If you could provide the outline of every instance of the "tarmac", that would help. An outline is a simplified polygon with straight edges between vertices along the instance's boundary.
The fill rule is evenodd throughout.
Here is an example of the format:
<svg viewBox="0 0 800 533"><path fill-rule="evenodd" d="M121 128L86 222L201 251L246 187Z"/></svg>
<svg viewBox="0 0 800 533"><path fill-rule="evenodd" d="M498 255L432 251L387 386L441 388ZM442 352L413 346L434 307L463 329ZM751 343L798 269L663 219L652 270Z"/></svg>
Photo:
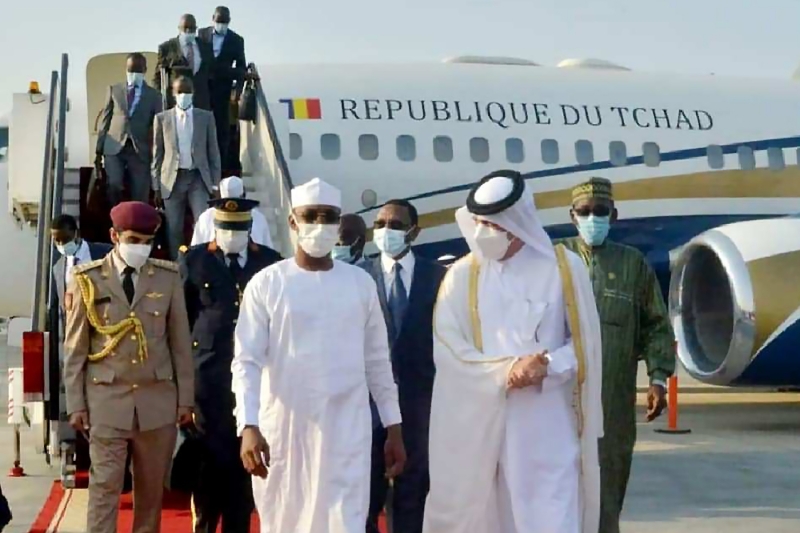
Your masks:
<svg viewBox="0 0 800 533"><path fill-rule="evenodd" d="M800 394L719 388L697 383L679 370L679 428L691 429L691 433L684 435L661 434L653 430L667 426L666 414L652 423L640 422L632 474L623 515L622 533L753 533L797 533L800 528ZM13 429L2 415L0 425L0 484L11 506L15 518L3 533L27 533L58 476L58 458L50 468L36 448L42 446L41 426L22 427L22 464L27 475L23 478L9 478L5 476L13 461ZM7 348L4 335L0 338L0 405L7 405L7 367L19 366L21 357L18 349ZM644 393L648 379L642 365L638 383L640 394L639 419L644 420Z"/></svg>

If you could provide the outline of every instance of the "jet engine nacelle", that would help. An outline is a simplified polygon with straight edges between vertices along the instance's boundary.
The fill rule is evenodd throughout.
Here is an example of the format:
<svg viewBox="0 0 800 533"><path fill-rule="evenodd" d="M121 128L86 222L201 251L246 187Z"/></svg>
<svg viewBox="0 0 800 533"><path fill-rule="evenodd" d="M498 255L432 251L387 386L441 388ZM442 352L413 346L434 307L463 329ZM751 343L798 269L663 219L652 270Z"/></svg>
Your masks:
<svg viewBox="0 0 800 533"><path fill-rule="evenodd" d="M700 381L717 385L751 385L784 386L800 385L800 218L788 217L736 223L715 228L696 237L680 250L673 265L669 293L669 311L678 342L678 357L691 376Z"/></svg>

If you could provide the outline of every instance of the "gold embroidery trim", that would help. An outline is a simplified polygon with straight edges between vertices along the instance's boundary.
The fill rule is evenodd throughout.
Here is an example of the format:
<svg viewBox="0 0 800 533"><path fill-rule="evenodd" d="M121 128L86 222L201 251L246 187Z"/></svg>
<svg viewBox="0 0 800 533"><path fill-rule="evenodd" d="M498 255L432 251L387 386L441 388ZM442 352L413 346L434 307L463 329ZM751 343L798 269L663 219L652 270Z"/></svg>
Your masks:
<svg viewBox="0 0 800 533"><path fill-rule="evenodd" d="M471 260L469 276L468 301L474 345L479 352L483 352L483 345L481 324L478 306L478 292L480 265L477 259L473 256Z"/></svg>
<svg viewBox="0 0 800 533"><path fill-rule="evenodd" d="M95 288L88 276L84 274L76 274L75 278L81 293L82 299L87 311L87 315L90 325L99 333L108 337L105 347L98 353L88 355L88 360L94 362L99 361L107 357L132 330L135 334L138 342L138 355L141 363L147 358L147 341L141 321L135 317L129 317L114 325L103 325L99 318L94 303Z"/></svg>
<svg viewBox="0 0 800 533"><path fill-rule="evenodd" d="M578 424L578 434L582 436L584 421L582 406L582 386L585 380L586 364L578 310L575 304L575 290L571 272L563 245L556 245L555 250L560 276L562 281L565 304L574 350L578 365L578 373L576 386L573 394L574 398L574 407Z"/></svg>

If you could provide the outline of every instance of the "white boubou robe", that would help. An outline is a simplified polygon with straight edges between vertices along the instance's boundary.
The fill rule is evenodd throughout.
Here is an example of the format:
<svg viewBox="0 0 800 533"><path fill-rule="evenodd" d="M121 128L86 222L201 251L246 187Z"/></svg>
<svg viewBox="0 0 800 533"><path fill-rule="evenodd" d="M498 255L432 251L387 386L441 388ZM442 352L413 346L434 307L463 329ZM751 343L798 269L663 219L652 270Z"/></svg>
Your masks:
<svg viewBox="0 0 800 533"><path fill-rule="evenodd" d="M235 352L232 370L239 432L246 425L258 425L270 448L271 457L267 479L253 478L254 497L263 533L364 533L370 488L371 418L368 393L373 395L384 426L400 423L397 391L392 375L386 328L373 279L362 269L335 260L331 271L312 272L301 269L292 258L263 269L248 283L243 298L235 336Z"/></svg>
<svg viewBox="0 0 800 533"><path fill-rule="evenodd" d="M602 435L600 323L588 274L580 258L562 248L557 251L560 261L540 255L527 246L505 262L486 261L480 264L471 255L452 266L441 286L434 319L434 357L437 371L434 384L430 430L430 492L426 506L424 533L597 533L599 525L599 472L597 442ZM552 357L542 385L506 391L507 376L516 358L547 350Z"/></svg>

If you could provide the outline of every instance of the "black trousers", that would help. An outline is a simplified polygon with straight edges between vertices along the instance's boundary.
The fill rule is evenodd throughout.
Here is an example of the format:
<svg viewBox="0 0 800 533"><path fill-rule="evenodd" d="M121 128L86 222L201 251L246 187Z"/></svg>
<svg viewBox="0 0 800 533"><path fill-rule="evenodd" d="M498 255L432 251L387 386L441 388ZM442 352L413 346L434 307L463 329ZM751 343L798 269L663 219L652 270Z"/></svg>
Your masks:
<svg viewBox="0 0 800 533"><path fill-rule="evenodd" d="M392 502L392 529L394 533L422 533L425 503L429 490L428 439L430 416L430 398L424 395L412 402L401 402L403 439L407 455L407 460L404 473L394 480ZM388 482L385 477L384 447L386 438L386 429L379 427L373 431L370 504L366 529L366 533L379 533L377 519L387 502Z"/></svg>
<svg viewBox="0 0 800 533"><path fill-rule="evenodd" d="M215 119L215 123L221 163L223 171L233 168L230 160L230 102L232 86L232 80L213 80L210 82L211 98L211 105Z"/></svg>
<svg viewBox="0 0 800 533"><path fill-rule="evenodd" d="M238 457L238 447L228 453L222 454L205 446L198 468L198 480L193 496L196 519L194 533L216 533L218 524L222 520L222 533L249 533L251 517L254 510L251 478L242 465ZM235 447L237 441L233 441Z"/></svg>

